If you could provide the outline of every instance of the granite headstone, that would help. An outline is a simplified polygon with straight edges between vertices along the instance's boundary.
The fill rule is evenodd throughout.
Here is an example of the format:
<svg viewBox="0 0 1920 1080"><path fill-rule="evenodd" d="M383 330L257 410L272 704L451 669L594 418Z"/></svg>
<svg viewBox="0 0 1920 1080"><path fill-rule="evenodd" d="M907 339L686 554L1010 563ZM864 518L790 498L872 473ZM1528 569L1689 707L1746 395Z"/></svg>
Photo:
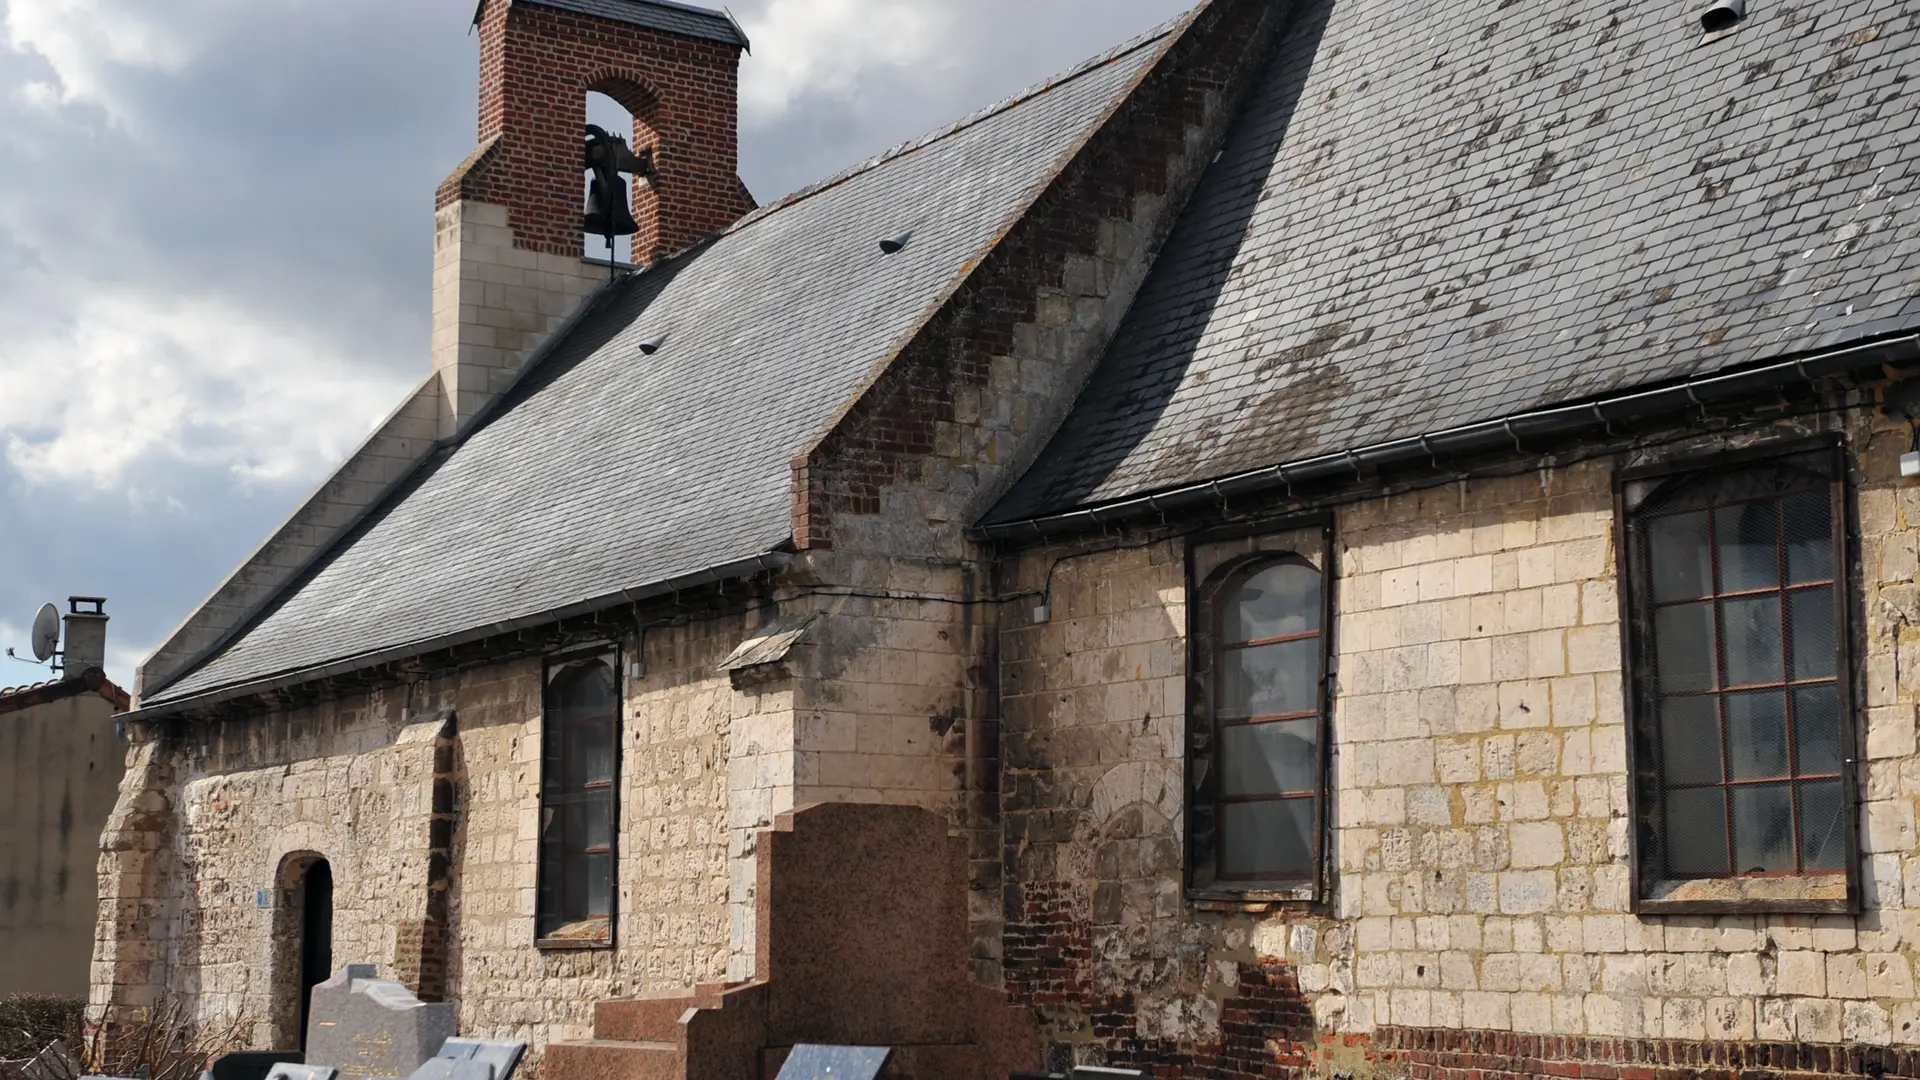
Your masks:
<svg viewBox="0 0 1920 1080"><path fill-rule="evenodd" d="M337 1067L342 1077L400 1078L409 1076L422 1064L433 1058L456 1029L453 1005L421 1003L403 984L377 978L375 965L348 965L337 975L312 989L306 1060L313 1065Z"/></svg>
<svg viewBox="0 0 1920 1080"><path fill-rule="evenodd" d="M481 1080L511 1080L526 1050L526 1044L522 1042L496 1042L467 1038L455 1037L447 1039L436 1056L436 1061L443 1061L462 1066L472 1065L485 1066L490 1072Z"/></svg>
<svg viewBox="0 0 1920 1080"><path fill-rule="evenodd" d="M803 1044L794 1047L781 1068L777 1080L879 1080L884 1074L893 1052L891 1047L833 1046Z"/></svg>

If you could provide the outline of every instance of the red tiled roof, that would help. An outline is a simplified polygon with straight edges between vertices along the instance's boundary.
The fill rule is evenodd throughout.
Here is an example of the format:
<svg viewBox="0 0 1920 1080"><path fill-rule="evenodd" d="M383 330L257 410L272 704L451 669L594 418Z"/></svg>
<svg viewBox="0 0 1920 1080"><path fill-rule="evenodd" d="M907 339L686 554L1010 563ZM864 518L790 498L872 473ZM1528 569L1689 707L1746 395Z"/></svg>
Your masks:
<svg viewBox="0 0 1920 1080"><path fill-rule="evenodd" d="M19 711L38 705L87 693L95 693L115 706L117 711L125 711L130 708L131 700L130 695L107 677L101 669L93 668L74 678L53 680L17 687L0 689L0 714Z"/></svg>

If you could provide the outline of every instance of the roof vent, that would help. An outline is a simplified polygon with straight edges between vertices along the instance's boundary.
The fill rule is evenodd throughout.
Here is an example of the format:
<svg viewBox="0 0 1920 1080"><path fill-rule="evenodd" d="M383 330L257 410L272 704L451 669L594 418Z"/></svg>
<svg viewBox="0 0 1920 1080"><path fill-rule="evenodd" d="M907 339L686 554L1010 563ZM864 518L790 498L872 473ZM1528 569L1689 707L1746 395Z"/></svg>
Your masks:
<svg viewBox="0 0 1920 1080"><path fill-rule="evenodd" d="M1731 30L1746 17L1746 0L1716 0L1700 13L1700 22L1703 32L1708 35L1715 35Z"/></svg>
<svg viewBox="0 0 1920 1080"><path fill-rule="evenodd" d="M888 255L897 254L908 246L912 236L911 232L904 232L895 236L881 240L879 245L882 252Z"/></svg>
<svg viewBox="0 0 1920 1080"><path fill-rule="evenodd" d="M642 341L639 345L640 351L645 355L651 356L658 352L666 340L665 334Z"/></svg>

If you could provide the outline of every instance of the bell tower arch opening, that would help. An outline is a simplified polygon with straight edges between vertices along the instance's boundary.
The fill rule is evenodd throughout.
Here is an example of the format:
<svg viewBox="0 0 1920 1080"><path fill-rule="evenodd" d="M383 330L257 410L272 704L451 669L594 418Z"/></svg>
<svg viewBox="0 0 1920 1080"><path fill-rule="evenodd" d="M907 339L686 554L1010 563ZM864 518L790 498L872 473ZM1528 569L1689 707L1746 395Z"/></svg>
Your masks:
<svg viewBox="0 0 1920 1080"><path fill-rule="evenodd" d="M626 141L630 146L634 144L635 127L632 114L617 101L604 93L593 91L586 95L586 122ZM613 235L610 247L607 234L588 231L583 238L583 249L589 259L606 259L617 263L632 264L633 235ZM606 193L595 191L595 169L583 166L585 203L589 219L598 208L604 212L605 207L596 207L596 200L607 198ZM635 178L626 177L631 186Z"/></svg>
<svg viewBox="0 0 1920 1080"><path fill-rule="evenodd" d="M614 169L616 187L603 191L609 176L583 160L585 223L582 246L587 258L634 264L634 251L642 252L642 261L650 261L659 234L658 215L659 196L650 177ZM651 167L660 142L656 130L658 98L643 82L628 74L610 74L591 80L585 98L585 114L589 141L597 129L620 140L639 159ZM596 224L618 220L620 227L595 229Z"/></svg>

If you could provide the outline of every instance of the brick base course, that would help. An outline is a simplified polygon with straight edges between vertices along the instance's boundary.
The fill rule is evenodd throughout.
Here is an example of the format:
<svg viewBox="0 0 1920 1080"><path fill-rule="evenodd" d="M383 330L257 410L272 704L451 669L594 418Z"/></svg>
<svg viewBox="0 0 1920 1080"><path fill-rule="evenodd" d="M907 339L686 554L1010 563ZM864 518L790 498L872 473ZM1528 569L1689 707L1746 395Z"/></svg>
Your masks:
<svg viewBox="0 0 1920 1080"><path fill-rule="evenodd" d="M1372 1048L1385 1076L1402 1070L1413 1080L1517 1080L1536 1077L1576 1077L1591 1080L1717 1080L1741 1077L1854 1077L1887 1078L1920 1076L1920 1051L1868 1046L1764 1042L1740 1043L1685 1040L1646 1040L1539 1035L1492 1031L1384 1027L1373 1033Z"/></svg>

